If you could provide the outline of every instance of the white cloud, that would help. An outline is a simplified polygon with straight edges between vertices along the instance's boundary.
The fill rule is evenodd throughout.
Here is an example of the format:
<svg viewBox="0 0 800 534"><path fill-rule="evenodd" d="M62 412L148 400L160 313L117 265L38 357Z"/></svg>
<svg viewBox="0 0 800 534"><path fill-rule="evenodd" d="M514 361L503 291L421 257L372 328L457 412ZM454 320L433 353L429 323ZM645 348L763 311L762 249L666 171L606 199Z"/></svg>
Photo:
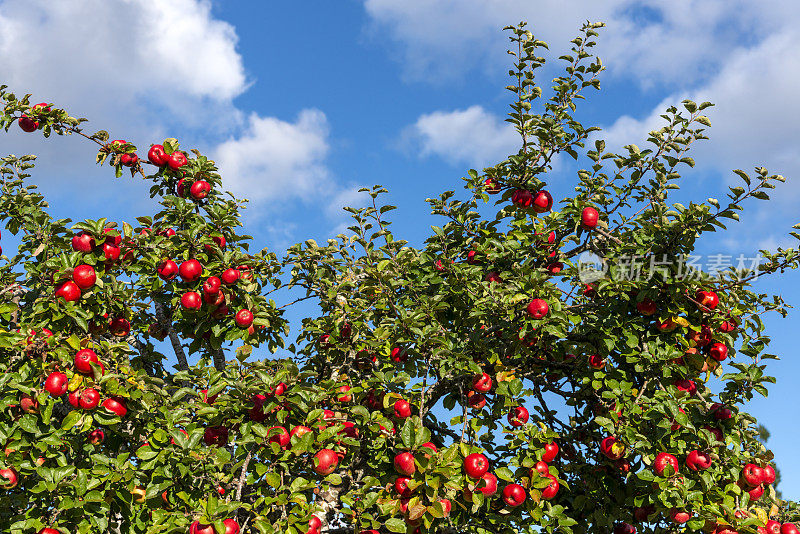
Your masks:
<svg viewBox="0 0 800 534"><path fill-rule="evenodd" d="M478 168L503 159L516 152L521 142L518 134L513 126L480 106L472 106L466 109L447 112L438 111L420 116L417 121L403 133L404 142L418 148L421 156L435 155L454 165L465 164Z"/></svg>
<svg viewBox="0 0 800 534"><path fill-rule="evenodd" d="M390 40L398 47L406 76L412 79L439 82L463 75L476 68L502 73L508 63L506 36L500 31L502 27L523 20L529 21L529 29L539 38L549 42L555 52L561 53L585 20L605 22L608 27L601 31L597 51L611 71L635 78L643 85L664 83L677 87L685 87L714 73L730 52L799 19L800 15L793 2L785 0L765 0L758 2L743 0L609 0L601 2L582 2L573 9L566 9L563 0L431 0L364 0L364 7L372 22L372 35L375 40Z"/></svg>
<svg viewBox="0 0 800 534"><path fill-rule="evenodd" d="M213 116L213 111L232 108L229 101L247 88L242 58L236 50L237 38L234 28L227 23L213 18L209 0L64 0L57 2L46 0L5 0L0 3L0 70L4 82L14 90L33 92L36 100L54 101L81 116L91 116L93 120L152 128L152 123L163 124L159 116L165 112L176 115L183 121L193 120L199 123ZM205 113L200 105L202 101L208 108Z"/></svg>

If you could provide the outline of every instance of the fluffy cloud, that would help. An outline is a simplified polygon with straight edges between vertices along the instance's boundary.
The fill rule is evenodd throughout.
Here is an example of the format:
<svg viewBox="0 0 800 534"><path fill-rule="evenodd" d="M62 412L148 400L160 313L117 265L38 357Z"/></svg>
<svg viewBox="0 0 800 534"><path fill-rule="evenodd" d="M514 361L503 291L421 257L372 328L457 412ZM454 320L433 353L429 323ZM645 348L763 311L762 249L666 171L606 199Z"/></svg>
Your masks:
<svg viewBox="0 0 800 534"><path fill-rule="evenodd" d="M602 2L582 2L577 9L565 10L563 0L463 0L456 2L449 0L364 0L364 8L371 19L374 38L389 38L399 49L405 73L409 78L441 82L478 68L500 73L508 62L504 51L507 41L500 28L521 20L529 20L531 30L559 51L575 36L578 28L586 20L607 22L608 29L603 30L596 49L611 71L635 78L645 86L663 82L680 88L702 80L715 71L732 49L755 41L781 27L788 27L800 17L793 2L785 0L766 0L756 3L745 0L678 0L666 3L656 0L610 0Z"/></svg>
<svg viewBox="0 0 800 534"><path fill-rule="evenodd" d="M255 114L250 115L248 128L241 136L224 141L215 150L214 155L228 186L235 192L256 201L301 198L331 187L329 174L323 163L329 149L328 139L329 127L325 114L317 110L303 110L293 124L270 117L261 117Z"/></svg>
<svg viewBox="0 0 800 534"><path fill-rule="evenodd" d="M12 88L33 92L39 100L57 100L77 113L98 120L142 127L167 111L185 122L199 115L201 101L211 109L230 108L230 100L247 88L242 58L236 51L237 36L231 25L213 18L208 0L68 0L57 2L42 0L6 0L0 3L0 70L4 82ZM197 120L207 120L210 113L201 113Z"/></svg>
<svg viewBox="0 0 800 534"><path fill-rule="evenodd" d="M509 155L516 152L520 143L519 136L512 126L480 106L472 106L466 109L448 112L438 111L420 116L417 121L404 132L404 144L417 148L422 156L435 155L454 165L465 164L479 168L496 161L505 159Z"/></svg>

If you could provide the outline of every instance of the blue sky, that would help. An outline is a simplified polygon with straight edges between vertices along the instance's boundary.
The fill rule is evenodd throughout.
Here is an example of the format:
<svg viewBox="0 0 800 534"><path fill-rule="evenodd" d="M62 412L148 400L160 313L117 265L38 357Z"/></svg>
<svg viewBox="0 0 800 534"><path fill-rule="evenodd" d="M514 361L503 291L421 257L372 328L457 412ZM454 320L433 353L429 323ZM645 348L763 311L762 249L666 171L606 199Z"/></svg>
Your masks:
<svg viewBox="0 0 800 534"><path fill-rule="evenodd" d="M566 51L582 20L605 20L597 50L607 66L602 89L579 108L579 119L602 127L610 148L643 141L665 108L686 98L713 101L711 138L693 153L698 167L686 176L680 198L724 197L735 167L747 170L761 164L790 178L769 204L753 204L741 222L703 242L702 254L754 255L757 249L792 245L788 228L800 220L800 155L797 149L800 75L800 12L792 0L683 0L666 3L649 0L616 0L576 4L565 13L564 1L470 0L364 0L291 2L175 0L0 0L0 82L19 92L34 92L33 101L54 101L101 128L142 147L172 136L213 156L221 166L228 187L253 201L245 222L257 244L278 250L309 237L324 241L346 225L340 206L361 203L357 188L381 183L391 191L387 201L397 206L394 234L419 244L434 222L423 199L459 186L467 170L492 164L516 149L516 140L503 121L507 105L504 25L526 19L536 36L548 41L555 57ZM153 210L143 183L113 180L107 170L93 167L92 147L78 139L39 140L15 130L0 139L0 153L39 153L39 168L35 176L57 217L130 219ZM770 367L778 379L768 399L754 401L749 408L770 429L786 496L800 499L800 461L794 451L798 430L792 418L795 399L797 312L786 319L768 317L774 352L784 358ZM760 291L781 293L791 305L800 303L798 274L758 282ZM548 185L556 199L570 192L576 168L562 161ZM539 78L544 87L557 71L549 66Z"/></svg>

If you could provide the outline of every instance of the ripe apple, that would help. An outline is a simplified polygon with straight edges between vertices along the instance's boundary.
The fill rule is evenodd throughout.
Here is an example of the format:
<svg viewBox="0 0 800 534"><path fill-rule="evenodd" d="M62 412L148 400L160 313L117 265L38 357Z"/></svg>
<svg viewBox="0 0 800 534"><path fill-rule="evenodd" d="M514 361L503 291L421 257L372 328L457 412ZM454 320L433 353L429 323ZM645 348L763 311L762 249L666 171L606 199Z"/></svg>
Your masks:
<svg viewBox="0 0 800 534"><path fill-rule="evenodd" d="M550 193L546 191L542 190L537 192L533 195L532 208L537 213L543 213L551 210L553 203L553 199Z"/></svg>
<svg viewBox="0 0 800 534"><path fill-rule="evenodd" d="M549 474L549 467L547 463L543 461L538 461L534 466L534 467L531 471L531 478L533 478L533 473L534 471L538 473L538 476L544 476Z"/></svg>
<svg viewBox="0 0 800 534"><path fill-rule="evenodd" d="M302 438L306 434L313 432L311 428L301 425L299 425L292 428L290 432L290 439L295 436Z"/></svg>
<svg viewBox="0 0 800 534"><path fill-rule="evenodd" d="M763 483L769 485L774 483L776 478L776 474L773 466L769 465L763 466Z"/></svg>
<svg viewBox="0 0 800 534"><path fill-rule="evenodd" d="M405 400L401 399L396 401L393 406L394 414L397 418L404 419L411 416L411 407L410 403Z"/></svg>
<svg viewBox="0 0 800 534"><path fill-rule="evenodd" d="M399 347L395 347L391 349L390 358L393 362L400 363L407 361L408 356L406 350Z"/></svg>
<svg viewBox="0 0 800 534"><path fill-rule="evenodd" d="M784 523L781 527L781 534L798 534L798 532L800 532L794 523L788 522Z"/></svg>
<svg viewBox="0 0 800 534"><path fill-rule="evenodd" d="M81 252L92 252L95 246L95 241L91 234L83 231L73 236L71 243L73 250Z"/></svg>
<svg viewBox="0 0 800 534"><path fill-rule="evenodd" d="M5 489L10 489L16 487L18 483L18 475L16 471L13 467L11 467L4 469L0 469L0 485Z"/></svg>
<svg viewBox="0 0 800 534"><path fill-rule="evenodd" d="M760 485L753 488L748 491L750 502L754 502L760 499L765 491L763 485Z"/></svg>
<svg viewBox="0 0 800 534"><path fill-rule="evenodd" d="M546 267L547 271L551 274L556 274L560 273L563 269L565 265L561 262L556 261L558 262L549 263Z"/></svg>
<svg viewBox="0 0 800 534"><path fill-rule="evenodd" d="M68 403L74 407L80 407L80 390L76 390L71 392L68 394Z"/></svg>
<svg viewBox="0 0 800 534"><path fill-rule="evenodd" d="M612 460L616 460L621 458L625 451L625 446L613 436L608 436L602 440L600 447L600 451L603 455Z"/></svg>
<svg viewBox="0 0 800 534"><path fill-rule="evenodd" d="M501 191L501 187L495 178L488 177L484 182L484 190L489 194L496 194Z"/></svg>
<svg viewBox="0 0 800 534"><path fill-rule="evenodd" d="M600 369L604 368L606 363L605 359L598 354L592 354L588 356L588 362L590 366L596 369Z"/></svg>
<svg viewBox="0 0 800 534"><path fill-rule="evenodd" d="M523 208L527 208L531 206L533 201L533 196L530 191L526 190L515 190L512 194L511 199L513 204L519 207Z"/></svg>
<svg viewBox="0 0 800 534"><path fill-rule="evenodd" d="M338 455L333 450L325 448L319 451L314 456L314 465L313 470L320 475L327 475L332 473L337 468L339 460Z"/></svg>
<svg viewBox="0 0 800 534"><path fill-rule="evenodd" d="M768 520L765 525L765 531L769 534L781 534L781 523L775 520Z"/></svg>
<svg viewBox="0 0 800 534"><path fill-rule="evenodd" d="M408 483L412 480L407 477L401 476L396 479L394 484L394 488L400 497L404 498L408 498L412 494L412 490L408 487Z"/></svg>
<svg viewBox="0 0 800 534"><path fill-rule="evenodd" d="M624 522L620 522L615 524L613 530L613 534L636 534L637 530L634 526L628 523Z"/></svg>
<svg viewBox="0 0 800 534"><path fill-rule="evenodd" d="M448 499L439 499L438 502L442 504L444 518L445 518L449 517L452 507L451 501Z"/></svg>
<svg viewBox="0 0 800 534"><path fill-rule="evenodd" d="M214 426L205 428L203 439L205 444L209 446L213 445L222 446L227 445L229 436L228 428L223 426Z"/></svg>
<svg viewBox="0 0 800 534"><path fill-rule="evenodd" d="M657 454L654 464L654 469L659 476L672 476L679 472L679 466L677 458L671 454L662 452L662 453ZM671 467L671 471L667 469Z"/></svg>
<svg viewBox="0 0 800 534"><path fill-rule="evenodd" d="M421 447L429 449L430 453L424 452L423 454L427 457L425 458L430 458L430 454L435 454L439 451L438 450L435 444L431 442L427 442L423 444L422 443Z"/></svg>
<svg viewBox="0 0 800 534"><path fill-rule="evenodd" d="M182 307L188 309L199 310L202 306L202 300L199 293L192 291L188 291L181 296L181 303Z"/></svg>
<svg viewBox="0 0 800 534"><path fill-rule="evenodd" d="M38 413L39 409L39 405L37 399L30 395L26 394L22 394L20 398L20 407L24 412L33 414Z"/></svg>
<svg viewBox="0 0 800 534"><path fill-rule="evenodd" d="M47 527L42 529L36 534L61 534L61 532L57 530L52 528Z"/></svg>
<svg viewBox="0 0 800 534"><path fill-rule="evenodd" d="M481 493L487 497L493 496L497 493L498 485L498 480L496 476L491 473L487 472L481 478L482 482L479 482L477 487L476 487L475 491Z"/></svg>
<svg viewBox="0 0 800 534"><path fill-rule="evenodd" d="M527 409L523 406L518 406L511 409L507 416L507 419L510 425L515 427L519 427L523 425L528 421L529 417L529 413Z"/></svg>
<svg viewBox="0 0 800 534"><path fill-rule="evenodd" d="M468 476L474 479L479 479L489 470L489 461L482 453L471 453L463 460L463 466L465 471Z"/></svg>
<svg viewBox="0 0 800 534"><path fill-rule="evenodd" d="M727 333L733 332L738 327L738 323L734 318L729 318L720 324L719 328L720 332Z"/></svg>
<svg viewBox="0 0 800 534"><path fill-rule="evenodd" d="M74 366L77 371L83 374L89 374L92 372L91 363L100 363L97 354L91 349L81 349L76 354L74 358Z"/></svg>
<svg viewBox="0 0 800 534"><path fill-rule="evenodd" d="M277 443L280 447L285 449L290 442L291 436L285 427L279 426L270 427L268 431L268 442L273 443Z"/></svg>
<svg viewBox="0 0 800 534"><path fill-rule="evenodd" d="M226 294L220 290L214 293L203 292L203 301L210 306L215 307L219 307L223 305L226 301Z"/></svg>
<svg viewBox="0 0 800 534"><path fill-rule="evenodd" d="M733 418L733 411L729 408L724 406L719 403L715 403L711 405L710 411L716 420L727 420Z"/></svg>
<svg viewBox="0 0 800 534"><path fill-rule="evenodd" d="M100 397L99 393L96 389L92 388L87 388L81 392L79 399L79 407L85 410L90 410L94 409L98 406L100 401Z"/></svg>
<svg viewBox="0 0 800 534"><path fill-rule="evenodd" d="M26 133L30 133L38 129L40 123L34 119L23 114L18 120L19 127Z"/></svg>
<svg viewBox="0 0 800 534"><path fill-rule="evenodd" d="M177 274L179 269L177 263L172 260L167 259L163 261L160 265L157 270L158 274L161 279L166 281L174 279Z"/></svg>
<svg viewBox="0 0 800 534"><path fill-rule="evenodd" d="M542 457L542 461L549 463L553 461L557 457L559 450L558 444L554 441L549 443L544 446L544 453Z"/></svg>
<svg viewBox="0 0 800 534"><path fill-rule="evenodd" d="M112 263L117 261L121 255L121 251L119 247L115 245L108 243L104 243L102 248L103 248L104 257L108 263Z"/></svg>
<svg viewBox="0 0 800 534"><path fill-rule="evenodd" d="M211 294L215 295L219 293L221 288L221 279L215 276L211 276L204 282L202 287L204 294Z"/></svg>
<svg viewBox="0 0 800 534"><path fill-rule="evenodd" d="M246 328L250 327L253 323L254 317L251 311L246 309L242 309L236 314L234 319L237 326L241 328Z"/></svg>
<svg viewBox="0 0 800 534"><path fill-rule="evenodd" d="M239 524L233 518L228 518L223 521L225 528L224 534L239 534L240 530Z"/></svg>
<svg viewBox="0 0 800 534"><path fill-rule="evenodd" d="M469 250L467 254L466 260L469 265L476 265L480 263L477 251L473 250Z"/></svg>
<svg viewBox="0 0 800 534"><path fill-rule="evenodd" d="M753 487L758 486L764 482L764 472L763 468L752 463L747 463L744 467L742 471L742 478L749 486Z"/></svg>
<svg viewBox="0 0 800 534"><path fill-rule="evenodd" d="M194 182L190 188L190 193L193 198L197 200L202 200L207 196L211 189L211 184L205 180L199 180Z"/></svg>
<svg viewBox="0 0 800 534"><path fill-rule="evenodd" d="M222 273L220 277L222 282L226 285L232 285L236 283L240 277L240 273L238 269L228 268Z"/></svg>
<svg viewBox="0 0 800 534"><path fill-rule="evenodd" d="M685 523L690 520L692 516L689 512L683 511L674 508L670 510L670 516L671 520L675 523L681 524Z"/></svg>
<svg viewBox="0 0 800 534"><path fill-rule="evenodd" d="M645 298L636 304L637 309L642 315L649 316L655 314L657 310L657 305L651 298Z"/></svg>
<svg viewBox="0 0 800 534"><path fill-rule="evenodd" d="M337 391L341 394L337 397L337 401L343 403L348 403L352 401L352 395L348 393L351 389L351 386L347 385L341 385Z"/></svg>
<svg viewBox="0 0 800 534"><path fill-rule="evenodd" d="M700 290L696 292L695 299L698 302L706 308L712 310L716 308L719 302L718 295L712 291L708 291Z"/></svg>
<svg viewBox="0 0 800 534"><path fill-rule="evenodd" d="M550 479L548 486L542 490L542 498L548 500L553 498L558 492L560 488L560 485L556 477L550 474L544 476Z"/></svg>
<svg viewBox="0 0 800 534"><path fill-rule="evenodd" d="M190 525L189 534L216 534L213 525L209 524L203 524L198 521L195 521Z"/></svg>
<svg viewBox="0 0 800 534"><path fill-rule="evenodd" d="M45 381L45 389L52 397L60 397L67 391L68 381L67 377L64 373L58 372L52 372Z"/></svg>
<svg viewBox="0 0 800 534"><path fill-rule="evenodd" d="M89 433L87 438L87 442L94 445L98 445L103 443L105 435L103 430L98 428L93 430Z"/></svg>
<svg viewBox="0 0 800 534"><path fill-rule="evenodd" d="M503 500L508 506L515 507L519 506L526 500L526 493L523 487L518 484L513 483L508 485L503 489L502 496Z"/></svg>
<svg viewBox="0 0 800 534"><path fill-rule="evenodd" d="M194 258L181 263L178 273L184 282L189 283L197 281L202 274L203 268L200 262Z"/></svg>
<svg viewBox="0 0 800 534"><path fill-rule="evenodd" d="M127 409L126 402L123 397L114 396L108 398L103 401L102 407L106 410L116 415L121 418L127 414Z"/></svg>
<svg viewBox="0 0 800 534"><path fill-rule="evenodd" d="M410 452L401 452L394 457L394 469L400 474L411 478L416 471L415 461L413 454Z"/></svg>
<svg viewBox="0 0 800 534"><path fill-rule="evenodd" d="M480 410L484 408L487 401L485 395L474 391L469 391L467 395L467 402L471 409L476 410Z"/></svg>
<svg viewBox="0 0 800 534"><path fill-rule="evenodd" d="M549 307L546 301L537 298L532 300L527 306L527 313L535 319L541 319L547 315L549 311Z"/></svg>
<svg viewBox="0 0 800 534"><path fill-rule="evenodd" d="M685 463L688 468L693 471L699 471L708 469L712 463L712 459L708 453L696 450L692 450L687 456Z"/></svg>
<svg viewBox="0 0 800 534"><path fill-rule="evenodd" d="M162 167L167 164L168 156L162 144L155 144L150 147L148 154L148 160L153 164L159 167Z"/></svg>
<svg viewBox="0 0 800 534"><path fill-rule="evenodd" d="M58 286L54 296L63 298L67 302L73 302L79 300L81 296L81 292L79 286L73 281L69 280L64 282Z"/></svg>
<svg viewBox="0 0 800 534"><path fill-rule="evenodd" d="M186 165L188 162L186 155L179 151L175 151L168 155L167 162L168 166L173 170L177 170L181 167Z"/></svg>
<svg viewBox="0 0 800 534"><path fill-rule="evenodd" d="M581 218L581 226L586 229L592 230L597 226L599 218L599 214L597 210L593 207L586 207L582 209Z"/></svg>
<svg viewBox="0 0 800 534"><path fill-rule="evenodd" d="M715 360L719 362L723 361L727 358L728 354L728 347L722 343L717 342L712 344L709 350L709 355Z"/></svg>
<svg viewBox="0 0 800 534"><path fill-rule="evenodd" d="M694 381L687 379L679 379L674 382L674 386L678 389L679 392L686 393L692 395L697 392L697 387Z"/></svg>

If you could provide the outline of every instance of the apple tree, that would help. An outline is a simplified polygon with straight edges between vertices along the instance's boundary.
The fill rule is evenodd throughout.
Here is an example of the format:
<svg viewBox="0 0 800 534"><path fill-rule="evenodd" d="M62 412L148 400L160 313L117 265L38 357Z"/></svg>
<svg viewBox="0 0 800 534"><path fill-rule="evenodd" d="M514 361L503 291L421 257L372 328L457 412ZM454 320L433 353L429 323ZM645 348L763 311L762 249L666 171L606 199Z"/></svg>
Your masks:
<svg viewBox="0 0 800 534"><path fill-rule="evenodd" d="M586 24L562 60L566 67L546 95L534 77L544 64L541 43L521 24L510 28L512 105L508 120L520 132L520 151L491 168L468 172L462 197L450 190L428 202L442 222L419 249L394 236L380 185L367 190L372 205L353 209L350 231L322 244L309 240L291 247L283 260L266 250L250 252L251 237L240 232L243 201L225 192L215 162L171 138L140 151L134 144L84 130L84 122L49 102L34 105L1 87L2 127L45 134L79 135L98 146L96 162L150 182L160 210L135 222L53 219L43 198L29 182L34 157L3 157L0 210L7 231L21 239L17 252L0 267L0 439L5 447L0 459L0 527L5 532L51 534L102 532L219 534L430 533L704 531L718 533L797 533L798 508L775 495L773 455L759 440L758 424L743 406L772 383L762 314L787 312L783 299L753 292L754 279L798 267L800 256L795 248L767 254L759 268L708 273L685 264L702 234L723 231L750 201L763 200L782 177L759 167L752 173L736 170L743 184L730 189L729 199L681 204L670 198L693 159L688 154L710 126L705 103L684 102L665 111L663 128L650 133L646 149L628 144L621 153L608 152L597 130L577 120L577 104L598 87L603 63L590 53L600 24ZM557 159L578 161L573 197L553 199L546 182ZM293 345L283 310L301 300L316 301L320 313L303 320ZM292 357L268 357L282 348ZM589 269L588 254L602 267Z"/></svg>

